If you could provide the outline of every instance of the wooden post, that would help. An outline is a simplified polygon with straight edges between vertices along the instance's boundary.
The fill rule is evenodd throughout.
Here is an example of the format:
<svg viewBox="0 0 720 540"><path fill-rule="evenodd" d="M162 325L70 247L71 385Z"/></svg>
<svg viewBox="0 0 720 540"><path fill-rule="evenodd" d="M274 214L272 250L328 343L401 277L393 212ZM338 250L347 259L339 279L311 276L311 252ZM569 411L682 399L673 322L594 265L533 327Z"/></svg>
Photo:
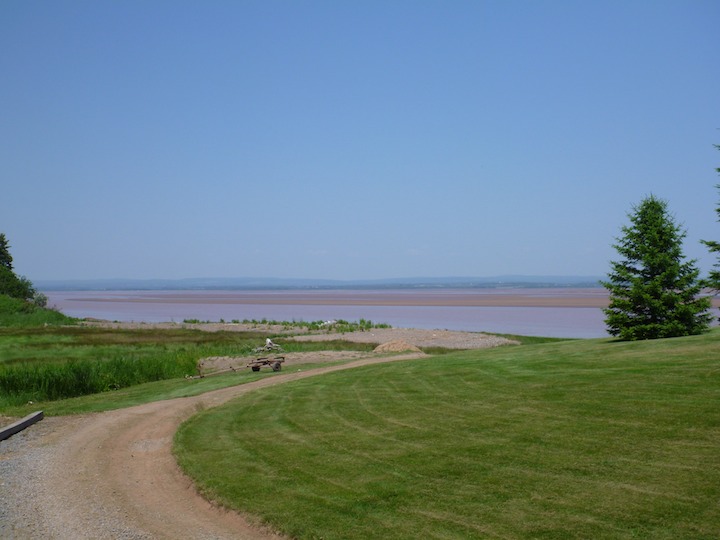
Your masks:
<svg viewBox="0 0 720 540"><path fill-rule="evenodd" d="M21 431L33 424L43 419L44 415L43 411L37 411L14 423L4 428L0 429L0 441L4 440Z"/></svg>

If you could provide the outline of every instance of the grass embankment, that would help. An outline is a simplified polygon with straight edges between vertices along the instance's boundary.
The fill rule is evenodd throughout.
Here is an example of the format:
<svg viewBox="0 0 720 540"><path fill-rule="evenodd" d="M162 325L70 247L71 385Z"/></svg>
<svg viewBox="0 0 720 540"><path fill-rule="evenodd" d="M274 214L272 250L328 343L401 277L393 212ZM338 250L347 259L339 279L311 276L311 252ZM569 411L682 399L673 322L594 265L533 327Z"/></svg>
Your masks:
<svg viewBox="0 0 720 540"><path fill-rule="evenodd" d="M224 406L198 414L183 425L176 436L175 453L203 492L225 505L255 515L286 534L299 538L590 538L717 539L720 529L720 334L717 330L707 335L626 344L607 340L582 340L461 353L367 367L304 380L248 394Z"/></svg>
<svg viewBox="0 0 720 540"><path fill-rule="evenodd" d="M55 310L42 308L37 306L30 302L0 294L0 328L5 327L18 327L41 326L51 324L73 324L77 321Z"/></svg>

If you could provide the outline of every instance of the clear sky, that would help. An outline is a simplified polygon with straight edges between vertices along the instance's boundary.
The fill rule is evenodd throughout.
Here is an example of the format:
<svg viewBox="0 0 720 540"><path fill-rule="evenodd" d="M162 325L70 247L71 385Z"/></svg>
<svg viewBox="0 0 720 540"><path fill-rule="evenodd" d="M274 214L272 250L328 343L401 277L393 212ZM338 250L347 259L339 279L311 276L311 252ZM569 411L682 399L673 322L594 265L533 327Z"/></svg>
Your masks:
<svg viewBox="0 0 720 540"><path fill-rule="evenodd" d="M567 275L604 275L617 254L611 246L632 207L650 193L666 200L677 221L688 230L684 252L706 272L715 262L699 239L720 240L716 216L720 134L720 3L716 0L579 1L565 0L159 1L6 0L0 3L0 231L8 236L17 272L34 279L237 277L249 276L352 279L420 276Z"/></svg>

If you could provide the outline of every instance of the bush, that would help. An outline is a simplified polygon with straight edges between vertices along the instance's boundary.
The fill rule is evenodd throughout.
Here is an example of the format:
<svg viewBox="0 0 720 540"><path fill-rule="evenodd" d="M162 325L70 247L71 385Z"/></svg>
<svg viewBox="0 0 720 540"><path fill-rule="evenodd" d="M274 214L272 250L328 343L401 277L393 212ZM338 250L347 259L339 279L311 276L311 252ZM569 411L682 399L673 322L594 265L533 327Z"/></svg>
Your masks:
<svg viewBox="0 0 720 540"><path fill-rule="evenodd" d="M21 326L41 326L45 324L71 324L75 323L75 319L69 317L55 310L45 308L39 305L35 302L31 302L23 299L14 298L4 294L0 294L0 326L10 326L14 327ZM45 304L48 299L43 295L39 295L45 298Z"/></svg>
<svg viewBox="0 0 720 540"><path fill-rule="evenodd" d="M36 292L32 284L28 279L21 276L19 277L11 270L4 266L0 266L0 294L4 294L11 297L25 300L26 299L32 299Z"/></svg>
<svg viewBox="0 0 720 540"><path fill-rule="evenodd" d="M35 306L42 308L47 308L48 298L45 294L39 292L36 292L33 298L33 302Z"/></svg>

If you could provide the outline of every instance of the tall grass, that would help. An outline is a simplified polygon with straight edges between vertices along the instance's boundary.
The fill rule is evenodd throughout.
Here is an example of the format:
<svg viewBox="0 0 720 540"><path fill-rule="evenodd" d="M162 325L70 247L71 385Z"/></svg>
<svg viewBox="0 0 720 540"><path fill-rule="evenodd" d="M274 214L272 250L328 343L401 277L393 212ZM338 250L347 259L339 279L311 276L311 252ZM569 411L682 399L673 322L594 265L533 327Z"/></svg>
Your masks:
<svg viewBox="0 0 720 540"><path fill-rule="evenodd" d="M49 401L114 390L146 382L181 377L187 374L194 374L197 359L192 355L180 355L168 352L144 357L118 353L110 358L71 360L63 362L34 362L13 364L0 370L0 405L17 405L26 402Z"/></svg>
<svg viewBox="0 0 720 540"><path fill-rule="evenodd" d="M143 383L196 374L196 362L203 357L221 355L238 355L250 350L252 344L260 343L265 338L258 333L214 333L183 329L171 330L140 329L134 330L117 330L76 326L25 325L0 327L0 408L30 402L44 402L113 390Z"/></svg>

